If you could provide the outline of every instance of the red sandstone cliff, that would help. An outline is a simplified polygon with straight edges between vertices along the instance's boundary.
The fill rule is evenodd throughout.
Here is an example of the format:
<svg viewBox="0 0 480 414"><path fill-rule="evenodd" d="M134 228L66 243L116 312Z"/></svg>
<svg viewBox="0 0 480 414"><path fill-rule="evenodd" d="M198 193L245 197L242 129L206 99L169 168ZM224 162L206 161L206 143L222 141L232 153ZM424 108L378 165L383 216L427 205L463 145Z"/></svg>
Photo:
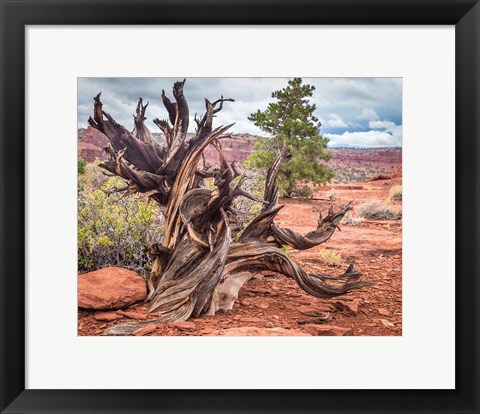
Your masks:
<svg viewBox="0 0 480 414"><path fill-rule="evenodd" d="M78 148L79 154L81 158L88 162L93 162L98 158L99 160L103 160L107 159L107 155L103 149L105 147L109 144L108 138L102 133L94 128L90 126L85 130L79 130L78 139Z"/></svg>
<svg viewBox="0 0 480 414"><path fill-rule="evenodd" d="M402 148L331 148L332 158L327 165L336 171L334 182L346 182L363 181L371 179L377 175L381 174L389 176L397 171L396 176L401 175L402 153ZM92 162L96 159L104 160L108 157L102 149L108 145L108 139L100 132L89 126L86 130L79 130L78 147L81 157L88 162ZM235 134L230 138L221 139L221 143L227 162L236 161L239 165L250 155L256 142L256 137L249 134ZM207 162L211 165L219 165L218 153L213 146L209 146L205 151Z"/></svg>
<svg viewBox="0 0 480 414"><path fill-rule="evenodd" d="M229 138L225 138L220 141L227 162L231 162L235 161L240 164L250 155L256 142L256 137L248 134L236 134ZM219 164L219 160L218 153L214 147L210 145L204 152L205 155L209 164L214 165Z"/></svg>

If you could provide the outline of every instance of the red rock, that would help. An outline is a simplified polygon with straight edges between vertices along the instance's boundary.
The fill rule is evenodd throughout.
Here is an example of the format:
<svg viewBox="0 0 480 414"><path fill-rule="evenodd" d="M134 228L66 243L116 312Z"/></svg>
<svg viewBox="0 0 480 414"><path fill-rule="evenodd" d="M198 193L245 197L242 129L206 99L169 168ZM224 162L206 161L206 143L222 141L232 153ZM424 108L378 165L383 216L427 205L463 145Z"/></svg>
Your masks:
<svg viewBox="0 0 480 414"><path fill-rule="evenodd" d="M355 301L349 302L351 301L342 301L340 300L335 302L335 306L342 311L346 311L352 314L357 315L359 310L358 308L359 306L359 302Z"/></svg>
<svg viewBox="0 0 480 414"><path fill-rule="evenodd" d="M108 267L97 271L78 275L78 307L82 308L99 310L116 309L122 308L145 299L147 294L146 283L138 274L130 270L114 267Z"/></svg>
<svg viewBox="0 0 480 414"><path fill-rule="evenodd" d="M245 317L241 319L243 322L252 323L260 323L264 322L264 319L256 317Z"/></svg>
<svg viewBox="0 0 480 414"><path fill-rule="evenodd" d="M390 313L387 309L383 308L376 308L376 309L380 315L385 316L389 316L390 314Z"/></svg>
<svg viewBox="0 0 480 414"><path fill-rule="evenodd" d="M244 298L239 301L240 304L244 306L249 306L253 304L251 303L255 302L251 299L253 298L247 297Z"/></svg>
<svg viewBox="0 0 480 414"><path fill-rule="evenodd" d="M156 328L156 325L152 324L141 328L133 332L133 335L136 336L142 336L155 332Z"/></svg>
<svg viewBox="0 0 480 414"><path fill-rule="evenodd" d="M113 321L121 318L122 317L116 314L117 313L109 312L101 312L103 313L98 313L93 316L94 319L98 321Z"/></svg>
<svg viewBox="0 0 480 414"><path fill-rule="evenodd" d="M309 336L304 332L290 329L286 329L278 327L274 328L243 327L235 327L218 331L218 336Z"/></svg>
<svg viewBox="0 0 480 414"><path fill-rule="evenodd" d="M303 326L307 332L314 336L353 336L353 332L351 328L346 328L330 325L307 324Z"/></svg>
<svg viewBox="0 0 480 414"><path fill-rule="evenodd" d="M122 316L127 317L131 319L139 320L143 320L147 319L148 315L143 313L132 311L125 311L119 310L121 311L117 311L117 314Z"/></svg>
<svg viewBox="0 0 480 414"><path fill-rule="evenodd" d="M270 289L262 287L255 287L254 291L258 294L269 295L271 291L270 290Z"/></svg>
<svg viewBox="0 0 480 414"><path fill-rule="evenodd" d="M389 321L384 319L380 319L380 320L382 323L382 324L388 327L395 327L395 323L394 325L393 323Z"/></svg>
<svg viewBox="0 0 480 414"><path fill-rule="evenodd" d="M330 305L324 304L314 304L312 305L308 305L297 307L296 310L303 314L310 316L322 313L331 311L332 309Z"/></svg>
<svg viewBox="0 0 480 414"><path fill-rule="evenodd" d="M185 321L183 322L174 322L174 326L178 329L182 331L192 331L196 329L196 324L190 321Z"/></svg>
<svg viewBox="0 0 480 414"><path fill-rule="evenodd" d="M280 302L280 305L286 309L290 310L294 312L297 312L299 310L299 306L291 303L285 302Z"/></svg>
<svg viewBox="0 0 480 414"><path fill-rule="evenodd" d="M205 328L201 331L200 332L201 335L208 335L217 334L217 330L216 330L212 328L207 328L209 327Z"/></svg>
<svg viewBox="0 0 480 414"><path fill-rule="evenodd" d="M108 146L109 142L108 138L102 133L94 128L90 126L84 131L82 136L79 135L78 140L78 148L80 155L82 159L88 162L94 162L97 158L100 160L105 160L108 158L106 152L102 149Z"/></svg>
<svg viewBox="0 0 480 414"><path fill-rule="evenodd" d="M221 140L222 148L226 161L229 162L235 161L240 165L249 156L256 142L256 137L248 134L236 134L231 138L225 138ZM209 145L204 152L208 163L212 165L219 165L219 157L217 152L213 145Z"/></svg>
<svg viewBox="0 0 480 414"><path fill-rule="evenodd" d="M257 304L258 307L262 309L267 309L269 308L269 304L265 302L261 302Z"/></svg>

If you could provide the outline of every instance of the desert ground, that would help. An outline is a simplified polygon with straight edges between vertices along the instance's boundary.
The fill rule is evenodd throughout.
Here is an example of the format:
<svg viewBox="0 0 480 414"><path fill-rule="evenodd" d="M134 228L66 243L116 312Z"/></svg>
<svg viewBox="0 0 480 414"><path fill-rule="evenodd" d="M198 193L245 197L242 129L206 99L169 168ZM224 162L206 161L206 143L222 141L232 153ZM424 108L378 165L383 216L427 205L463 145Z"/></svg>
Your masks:
<svg viewBox="0 0 480 414"><path fill-rule="evenodd" d="M310 273L340 274L344 272L349 264L353 262L362 275L362 280L374 281L374 285L355 290L346 295L327 300L312 297L300 289L294 280L271 272L257 273L240 291L238 300L231 311L222 311L211 317L207 316L176 323L159 321L156 315L148 315L146 303L137 303L125 309L109 311L97 311L79 310L78 335L84 336L120 334L116 327L135 327L128 332L138 336L163 336L214 335L223 336L252 335L286 336L307 335L402 336L402 220L377 221L365 220L352 225L342 224L327 243L305 251L289 251L289 256ZM317 189L313 200L280 200L285 206L276 219L276 223L282 227L289 227L303 234L315 228L319 209L326 207L325 202L318 200L334 193L337 203L342 204L354 198L353 218L355 215L355 208L368 201L385 201L393 185L401 185L401 176L388 179L324 186ZM326 265L318 256L323 248L341 254L341 263L334 267ZM402 204L398 201L390 206L401 212Z"/></svg>

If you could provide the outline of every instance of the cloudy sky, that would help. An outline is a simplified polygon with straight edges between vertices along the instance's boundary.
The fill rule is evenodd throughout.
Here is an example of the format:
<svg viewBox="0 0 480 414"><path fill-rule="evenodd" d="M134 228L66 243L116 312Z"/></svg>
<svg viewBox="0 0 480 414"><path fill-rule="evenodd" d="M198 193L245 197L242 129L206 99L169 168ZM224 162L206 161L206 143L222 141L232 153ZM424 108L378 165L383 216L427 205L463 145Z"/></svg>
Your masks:
<svg viewBox="0 0 480 414"><path fill-rule="evenodd" d="M330 146L383 147L402 146L402 78L304 78L304 82L317 87L311 99L316 105L316 116L322 121L321 134L330 139ZM247 117L258 109L264 110L272 100L271 93L286 86L289 78L187 78L184 92L189 104L191 117L190 130L194 132L193 114L204 114L204 97L212 101L222 96L232 98L236 101L227 103L214 121L214 126L236 122L231 132L264 135ZM166 119L167 115L161 101L161 92L163 88L173 101L171 90L174 82L184 78L78 78L78 127L82 128L88 125L87 120L93 110L93 96L102 90L102 100L105 111L109 113L120 123L129 129L133 129L133 116L139 96L150 103L147 112L147 125L154 133L160 130L151 122L155 118Z"/></svg>

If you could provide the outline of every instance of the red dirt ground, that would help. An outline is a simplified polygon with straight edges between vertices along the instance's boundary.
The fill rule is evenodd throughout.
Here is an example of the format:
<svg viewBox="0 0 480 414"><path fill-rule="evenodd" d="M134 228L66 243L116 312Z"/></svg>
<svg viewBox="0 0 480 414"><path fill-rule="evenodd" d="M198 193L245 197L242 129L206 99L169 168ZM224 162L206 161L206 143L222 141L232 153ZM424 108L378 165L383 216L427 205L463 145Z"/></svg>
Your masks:
<svg viewBox="0 0 480 414"><path fill-rule="evenodd" d="M329 300L317 299L302 291L292 279L270 272L259 274L242 288L232 311L219 312L216 316L193 319L185 324L164 323L155 321L155 315L147 315L146 304L132 305L127 311L138 312L127 317L123 311L108 312L116 321L99 321L99 312L79 310L78 331L79 336L103 335L106 328L125 322L142 322L146 328L138 335L222 335L225 329L244 327L271 328L283 328L294 336L299 332L308 333L305 322L314 318L305 314L309 305L324 308L333 318L327 325L350 329L352 334L358 336L383 336L402 335L402 227L401 220L389 221L366 221L355 226L343 225L326 244L304 251L291 251L289 256L310 273L341 274L352 261L362 274L362 280L374 281L375 285L352 291L347 295ZM401 184L401 179L395 179L361 183L332 185L317 192L316 197L323 198L333 192L338 203L344 203L355 198L354 207L372 200L386 201L391 186ZM317 216L322 201L283 200L285 207L278 215L276 224L304 233L316 228ZM329 267L319 260L319 251L325 248L341 253L343 264L339 267ZM345 307L355 308L356 303L359 309L356 315ZM401 211L401 202L391 206ZM344 302L338 306L337 301Z"/></svg>

